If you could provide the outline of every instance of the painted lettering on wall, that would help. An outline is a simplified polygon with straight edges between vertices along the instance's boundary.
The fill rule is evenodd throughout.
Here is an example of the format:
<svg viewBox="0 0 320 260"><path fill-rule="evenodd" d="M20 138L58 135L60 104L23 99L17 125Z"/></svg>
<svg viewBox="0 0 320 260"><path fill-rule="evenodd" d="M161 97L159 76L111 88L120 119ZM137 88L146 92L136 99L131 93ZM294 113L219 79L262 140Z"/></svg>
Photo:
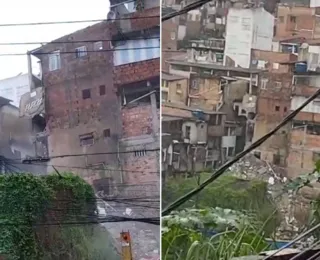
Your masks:
<svg viewBox="0 0 320 260"><path fill-rule="evenodd" d="M32 111L30 110L34 110L34 109L39 107L42 104L43 98L41 97L31 102L26 105L25 110L26 113Z"/></svg>

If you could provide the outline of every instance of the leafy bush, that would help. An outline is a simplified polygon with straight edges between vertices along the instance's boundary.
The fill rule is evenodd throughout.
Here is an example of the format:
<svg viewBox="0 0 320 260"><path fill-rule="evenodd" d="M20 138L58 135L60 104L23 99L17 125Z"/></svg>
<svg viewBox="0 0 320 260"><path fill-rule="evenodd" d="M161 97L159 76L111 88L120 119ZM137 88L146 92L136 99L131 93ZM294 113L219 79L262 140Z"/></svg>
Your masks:
<svg viewBox="0 0 320 260"><path fill-rule="evenodd" d="M234 210L250 212L254 213L259 221L264 222L272 215L272 218L265 227L265 231L268 235L272 234L280 222L278 214L273 214L276 210L276 206L268 194L267 187L267 183L259 180L244 180L227 174L217 179L214 183L210 184L193 199L185 203L180 209L194 207L197 201L197 208L217 207L230 209ZM170 179L163 190L162 197L163 207L198 186L194 178L184 179L180 179ZM202 179L208 178L210 174L204 173L200 175Z"/></svg>
<svg viewBox="0 0 320 260"><path fill-rule="evenodd" d="M216 208L214 209L204 209L200 210L192 209L186 209L182 211L173 213L163 218L162 239L162 259L167 260L197 259L202 260L210 259L229 260L233 257L255 254L267 249L268 245L264 238L264 234L263 230L264 224L256 221L254 216L248 216L239 212L227 209ZM218 231L213 235L213 230Z"/></svg>
<svg viewBox="0 0 320 260"><path fill-rule="evenodd" d="M79 177L66 173L61 177L54 175L37 177L30 174L16 175L0 175L0 255L6 255L7 259L12 260L25 260L82 259L118 259L113 250L106 251L110 246L111 241L109 235L103 248L99 243L96 238L103 235L105 239L107 232L102 232L92 225L70 225L65 223L84 221L92 222L96 210L95 197L92 187ZM104 257L99 257L97 253L101 254L104 253Z"/></svg>

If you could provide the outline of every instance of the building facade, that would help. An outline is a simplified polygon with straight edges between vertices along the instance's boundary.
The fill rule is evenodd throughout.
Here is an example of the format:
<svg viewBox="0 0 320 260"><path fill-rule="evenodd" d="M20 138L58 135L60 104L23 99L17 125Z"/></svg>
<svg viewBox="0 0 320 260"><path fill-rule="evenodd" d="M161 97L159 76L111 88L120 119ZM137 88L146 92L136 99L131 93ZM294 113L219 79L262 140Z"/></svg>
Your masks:
<svg viewBox="0 0 320 260"><path fill-rule="evenodd" d="M42 81L44 112L46 120L45 132L48 139L50 165L56 165L58 170L74 172L93 186L98 196L107 196L113 198L147 198L152 200L159 199L160 189L160 122L159 108L160 104L160 32L159 28L160 14L159 2L153 1L135 1L131 5L125 1L112 1L106 20L55 40L29 53L40 60L42 71ZM155 227L144 226L138 223L121 223L121 226L104 224L117 239L122 230L129 229L136 241L133 246L134 257L138 259L149 256L160 247L157 239L159 231ZM114 214L123 216L129 206L116 203L111 205L115 210ZM134 214L152 217L158 216L159 212L152 210L140 212L133 208ZM77 154L84 154L84 156L72 156ZM28 74L33 75L31 69ZM143 238L141 232L145 232ZM66 154L71 156L60 156Z"/></svg>
<svg viewBox="0 0 320 260"><path fill-rule="evenodd" d="M251 9L247 8L243 9L237 9L233 8L228 11L226 34L226 39L224 55L224 65L246 68L250 68L251 54L252 49L271 51L272 49L272 43L274 28L274 17L268 12L263 9L265 8L257 8Z"/></svg>
<svg viewBox="0 0 320 260"><path fill-rule="evenodd" d="M19 107L20 103L20 99L22 95L30 91L29 81L29 77L28 74L21 74L14 77L4 79L0 80L0 96L8 99L12 101L11 104L17 107Z"/></svg>

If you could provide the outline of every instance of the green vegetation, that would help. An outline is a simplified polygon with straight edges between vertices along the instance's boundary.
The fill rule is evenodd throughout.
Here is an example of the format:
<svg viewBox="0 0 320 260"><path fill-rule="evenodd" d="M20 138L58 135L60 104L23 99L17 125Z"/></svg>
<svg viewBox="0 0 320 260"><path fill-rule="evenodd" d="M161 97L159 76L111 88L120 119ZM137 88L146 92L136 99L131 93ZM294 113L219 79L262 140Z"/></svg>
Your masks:
<svg viewBox="0 0 320 260"><path fill-rule="evenodd" d="M188 209L177 212L172 212L169 216L163 217L162 240L162 259L167 260L180 260L184 259L191 260L202 260L211 259L228 260L233 257L249 255L258 253L267 249L268 245L264 238L264 234L263 230L265 225L257 221L253 215L249 216L239 212L227 209L215 208L198 210L196 209ZM208 231L213 230L220 232L212 235Z"/></svg>
<svg viewBox="0 0 320 260"><path fill-rule="evenodd" d="M227 174L222 176L213 183L209 185L195 198L185 203L181 209L186 208L195 207L195 201L197 201L197 208L213 208L217 207L253 213L256 215L258 221L264 222L268 219L270 215L274 215L271 221L270 219L265 227L266 235L271 235L279 224L279 218L278 214L274 214L276 207L267 192L267 183L259 180L244 180ZM166 185L162 193L162 198L163 206L165 206L191 190L197 186L195 178L184 179L170 179ZM209 177L209 174L205 173L200 175L203 180Z"/></svg>
<svg viewBox="0 0 320 260"><path fill-rule="evenodd" d="M89 185L79 177L67 173L62 176L53 175L37 177L30 174L16 175L0 175L0 255L5 255L8 260L22 260L85 259L119 259L111 247L111 239L108 233L97 225L80 225L70 224L84 221L91 222L94 218L96 209L94 192L90 185Z"/></svg>

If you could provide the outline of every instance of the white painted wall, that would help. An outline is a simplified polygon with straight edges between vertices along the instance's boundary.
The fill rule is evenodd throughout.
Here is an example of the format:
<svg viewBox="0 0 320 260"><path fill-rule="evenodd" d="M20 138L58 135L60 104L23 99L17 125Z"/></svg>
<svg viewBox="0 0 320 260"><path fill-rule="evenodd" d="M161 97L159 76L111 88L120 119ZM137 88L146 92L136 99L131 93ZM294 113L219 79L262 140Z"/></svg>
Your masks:
<svg viewBox="0 0 320 260"><path fill-rule="evenodd" d="M198 132L197 126L195 122L184 122L182 126L183 139L184 138L186 138L186 130L187 126L190 127L190 139L189 139L191 144L194 144L198 142L198 137L197 130Z"/></svg>
<svg viewBox="0 0 320 260"><path fill-rule="evenodd" d="M274 16L272 15L263 8L259 8L257 9L253 9L252 8L254 21L253 36L252 48L255 49L261 50L270 51L272 50L272 46L274 30Z"/></svg>
<svg viewBox="0 0 320 260"><path fill-rule="evenodd" d="M235 65L245 68L249 68L251 59L251 49L253 48L263 50L272 50L272 44L274 20L273 16L262 8L252 9L235 9L230 9L227 17L226 36L226 40L224 60L224 64L226 64L226 58L229 57L235 61Z"/></svg>
<svg viewBox="0 0 320 260"><path fill-rule="evenodd" d="M128 40L122 45L114 47L114 56L113 54L114 65L117 66L131 63L138 62L151 59L160 58L160 53L159 46L160 48L160 43L159 39L142 39L140 40ZM160 37L159 33L149 36L152 37Z"/></svg>
<svg viewBox="0 0 320 260"><path fill-rule="evenodd" d="M178 40L183 40L185 38L186 34L186 26L184 25L179 25L178 28Z"/></svg>
<svg viewBox="0 0 320 260"><path fill-rule="evenodd" d="M28 74L23 74L15 77L0 80L0 96L4 97L8 99L12 100L11 104L17 107L19 107L20 99L22 95L30 91L29 81L28 78Z"/></svg>
<svg viewBox="0 0 320 260"><path fill-rule="evenodd" d="M320 113L320 99L317 99L307 105L306 107L302 109L303 112L318 113ZM291 110L295 110L296 109L300 106L305 102L307 98L299 96L293 96L291 100Z"/></svg>
<svg viewBox="0 0 320 260"><path fill-rule="evenodd" d="M316 7L320 7L320 0L310 0L310 7L312 8Z"/></svg>
<svg viewBox="0 0 320 260"><path fill-rule="evenodd" d="M222 139L222 147L224 148L231 147L235 147L236 145L236 136L223 136Z"/></svg>

